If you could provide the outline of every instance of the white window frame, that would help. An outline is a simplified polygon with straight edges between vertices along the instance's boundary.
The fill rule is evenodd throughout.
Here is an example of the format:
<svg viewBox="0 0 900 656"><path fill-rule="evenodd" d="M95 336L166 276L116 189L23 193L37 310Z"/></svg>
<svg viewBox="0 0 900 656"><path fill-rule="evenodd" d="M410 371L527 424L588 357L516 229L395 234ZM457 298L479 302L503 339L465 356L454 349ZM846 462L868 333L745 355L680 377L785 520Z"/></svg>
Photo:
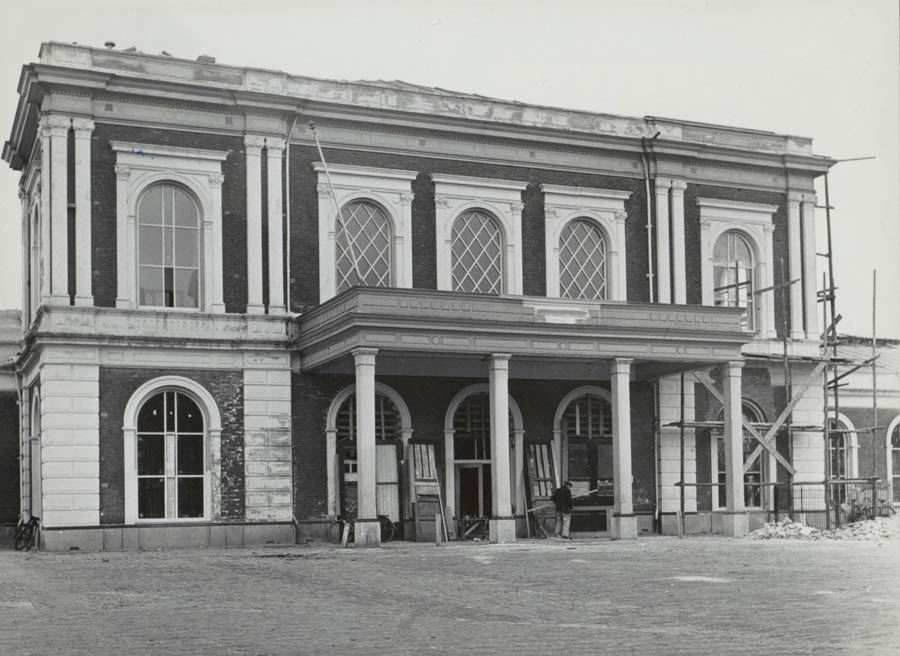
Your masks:
<svg viewBox="0 0 900 656"><path fill-rule="evenodd" d="M627 218L625 203L631 196L632 192L614 190L583 188L544 184L539 187L544 194L545 228L546 296L556 298L560 297L559 280L559 241L564 227L570 222L581 218L590 220L599 226L607 243L607 301L627 301L626 252L625 222Z"/></svg>
<svg viewBox="0 0 900 656"><path fill-rule="evenodd" d="M771 205L705 198L695 200L700 209L701 237L700 243L701 259L702 305L714 306L714 247L718 239L727 231L738 232L748 240L755 258L755 271L754 290L766 288L774 284L773 251L774 213L778 210L778 205ZM774 293L767 293L757 296L755 323L758 339L776 339L774 303Z"/></svg>
<svg viewBox="0 0 900 656"><path fill-rule="evenodd" d="M381 206L391 223L391 279L393 287L412 288L412 182L419 173L412 171L330 164L327 169L334 188L335 199L331 199L331 189L322 162L313 162L312 167L317 174L319 253L319 302L323 303L336 295L336 263L335 258L337 217L335 206L342 208L351 201L369 201Z"/></svg>
<svg viewBox="0 0 900 656"><path fill-rule="evenodd" d="M468 210L482 210L494 216L501 231L503 242L501 295L522 295L522 193L527 187L527 183L493 179L439 174L431 174L435 186L437 290L452 291L452 227L457 218Z"/></svg>
<svg viewBox="0 0 900 656"><path fill-rule="evenodd" d="M889 423L885 438L886 468L886 478L889 484L889 491L891 496L888 502L894 505L900 505L893 500L896 493L894 489L895 477L900 476L900 472L893 472L893 449L891 441L891 435L900 423L900 414Z"/></svg>
<svg viewBox="0 0 900 656"><path fill-rule="evenodd" d="M168 184L181 185L189 190L199 206L201 239L199 303L197 308L144 308L169 312L197 312L224 313L222 239L222 163L227 157L227 151L219 151L114 141L109 144L116 154L117 202L117 308L140 309L138 289L138 253L137 220L138 203L145 190L154 184Z"/></svg>
<svg viewBox="0 0 900 656"><path fill-rule="evenodd" d="M125 524L192 523L214 520L220 517L221 445L221 418L216 402L210 393L199 383L181 376L164 376L147 381L134 392L126 405L123 421ZM140 409L152 396L165 391L174 391L185 394L194 400L203 414L205 431L204 512L203 517L143 519L138 515L137 436L137 420Z"/></svg>
<svg viewBox="0 0 900 656"><path fill-rule="evenodd" d="M858 451L859 447L858 436L854 425L850 419L843 413L839 413L835 414L833 410L829 410L829 419L838 421L838 424L843 426L842 430L846 430L850 432L842 433L845 439L844 445L845 453L846 478L857 478L859 473L858 460ZM831 447L829 444L829 458L831 454Z"/></svg>

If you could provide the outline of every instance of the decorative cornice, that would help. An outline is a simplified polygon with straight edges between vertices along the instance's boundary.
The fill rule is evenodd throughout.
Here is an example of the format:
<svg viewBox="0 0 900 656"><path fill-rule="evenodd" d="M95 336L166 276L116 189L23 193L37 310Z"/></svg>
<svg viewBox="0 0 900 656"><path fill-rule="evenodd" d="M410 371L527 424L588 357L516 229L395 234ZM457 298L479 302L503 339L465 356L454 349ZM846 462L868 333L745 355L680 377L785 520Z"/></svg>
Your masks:
<svg viewBox="0 0 900 656"><path fill-rule="evenodd" d="M193 148L166 146L128 142L110 141L109 144L113 151L129 153L140 155L151 155L169 157L180 157L198 160L209 160L224 161L228 155L228 151L223 151Z"/></svg>
<svg viewBox="0 0 900 656"><path fill-rule="evenodd" d="M385 179L392 179L408 181L414 180L418 175L417 171L402 170L371 167L332 164L328 166L328 172L334 176L341 175L351 175L357 177L375 177ZM318 173L324 173L325 168L322 162L317 161L311 164L314 171Z"/></svg>
<svg viewBox="0 0 900 656"><path fill-rule="evenodd" d="M777 205L764 204L727 200L698 197L695 204L701 208L706 207L729 210L734 210L744 212L753 212L770 215L775 213L779 209Z"/></svg>

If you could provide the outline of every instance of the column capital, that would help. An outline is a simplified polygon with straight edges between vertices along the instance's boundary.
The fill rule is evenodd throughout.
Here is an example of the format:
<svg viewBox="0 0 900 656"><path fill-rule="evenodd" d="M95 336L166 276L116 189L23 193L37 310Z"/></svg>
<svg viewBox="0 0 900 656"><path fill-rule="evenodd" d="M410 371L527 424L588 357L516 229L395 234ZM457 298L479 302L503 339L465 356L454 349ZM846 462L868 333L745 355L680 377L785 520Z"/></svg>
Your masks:
<svg viewBox="0 0 900 656"><path fill-rule="evenodd" d="M805 194L803 192L795 191L789 191L787 195L788 199L788 203L795 204L802 202L804 199Z"/></svg>
<svg viewBox="0 0 900 656"><path fill-rule="evenodd" d="M130 176L131 168L127 166L117 164L114 167L115 174L118 179L123 179L127 180Z"/></svg>
<svg viewBox="0 0 900 656"><path fill-rule="evenodd" d="M615 358L612 362L612 372L616 374L630 374L630 371L633 360L632 358Z"/></svg>
<svg viewBox="0 0 900 656"><path fill-rule="evenodd" d="M411 192L401 192L400 197L401 203L405 205L409 205L414 199L414 194Z"/></svg>
<svg viewBox="0 0 900 656"><path fill-rule="evenodd" d="M434 197L435 206L437 207L448 208L450 204L450 200L445 196L436 194Z"/></svg>
<svg viewBox="0 0 900 656"><path fill-rule="evenodd" d="M744 361L729 361L721 366L722 370L729 375L735 376L739 376L742 368L744 367Z"/></svg>
<svg viewBox="0 0 900 656"><path fill-rule="evenodd" d="M493 353L488 356L491 369L508 369L510 360L512 356L511 354L501 353Z"/></svg>
<svg viewBox="0 0 900 656"><path fill-rule="evenodd" d="M249 151L253 150L258 151L264 147L266 143L266 138L262 136L252 135L245 135L244 140L245 148ZM257 152L252 154L258 155L260 153Z"/></svg>
<svg viewBox="0 0 900 656"><path fill-rule="evenodd" d="M63 137L67 136L68 131L71 126L71 118L59 115L52 114L41 116L40 125L42 135L54 137Z"/></svg>
<svg viewBox="0 0 900 656"><path fill-rule="evenodd" d="M817 201L817 195L814 193L802 193L802 199L803 203L815 205Z"/></svg>
<svg viewBox="0 0 900 656"><path fill-rule="evenodd" d="M619 223L624 223L627 218L627 213L622 211L617 211L614 215L614 219ZM621 248L625 245L620 243L619 248Z"/></svg>
<svg viewBox="0 0 900 656"><path fill-rule="evenodd" d="M211 186L216 187L221 187L224 182L225 176L220 173L213 173L208 176L208 179Z"/></svg>
<svg viewBox="0 0 900 656"><path fill-rule="evenodd" d="M680 179L672 180L671 187L674 195L682 195L686 189L687 185L686 181Z"/></svg>
<svg viewBox="0 0 900 656"><path fill-rule="evenodd" d="M657 177L654 182L654 186L657 193L665 191L669 189L672 184L672 180L668 178Z"/></svg>
<svg viewBox="0 0 900 656"><path fill-rule="evenodd" d="M323 183L318 183L316 186L318 197L323 199L331 197L330 188L327 184Z"/></svg>
<svg viewBox="0 0 900 656"><path fill-rule="evenodd" d="M378 352L378 348L361 347L352 350L351 353L353 355L356 366L363 365L374 365L376 355Z"/></svg>
<svg viewBox="0 0 900 656"><path fill-rule="evenodd" d="M510 203L510 208L513 213L520 213L523 209L524 205L520 202L514 202Z"/></svg>
<svg viewBox="0 0 900 656"><path fill-rule="evenodd" d="M268 155L274 157L279 157L281 156L286 144L286 140L282 138L272 137L266 137L265 141Z"/></svg>
<svg viewBox="0 0 900 656"><path fill-rule="evenodd" d="M89 138L95 127L95 122L91 119L80 117L72 118L72 126L75 132L75 138Z"/></svg>
<svg viewBox="0 0 900 656"><path fill-rule="evenodd" d="M23 187L19 185L17 192L18 198L21 200L26 199L27 195Z"/></svg>

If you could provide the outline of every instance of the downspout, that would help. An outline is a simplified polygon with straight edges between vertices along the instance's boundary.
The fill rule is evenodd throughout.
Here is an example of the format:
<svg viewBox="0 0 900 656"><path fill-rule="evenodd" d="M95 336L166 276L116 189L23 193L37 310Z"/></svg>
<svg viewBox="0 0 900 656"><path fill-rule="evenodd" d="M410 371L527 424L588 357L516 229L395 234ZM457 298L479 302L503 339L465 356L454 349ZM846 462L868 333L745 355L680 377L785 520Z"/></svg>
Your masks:
<svg viewBox="0 0 900 656"><path fill-rule="evenodd" d="M285 296L286 312L291 315L291 290L292 286L291 275L291 209L290 186L290 156L291 138L300 115L299 107L295 112L291 126L286 136L285 157L285 195L286 199L285 216L286 223L285 236L286 270L286 285Z"/></svg>

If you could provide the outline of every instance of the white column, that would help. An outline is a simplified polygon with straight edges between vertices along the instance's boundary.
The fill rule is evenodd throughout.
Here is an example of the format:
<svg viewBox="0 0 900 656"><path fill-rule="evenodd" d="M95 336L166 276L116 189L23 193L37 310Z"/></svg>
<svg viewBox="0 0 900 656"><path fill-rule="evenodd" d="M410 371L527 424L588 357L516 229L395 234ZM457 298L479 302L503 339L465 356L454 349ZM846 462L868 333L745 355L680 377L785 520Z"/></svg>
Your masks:
<svg viewBox="0 0 900 656"><path fill-rule="evenodd" d="M71 118L53 115L45 119L49 127L51 147L50 169L51 183L50 225L51 237L50 248L51 270L51 287L49 303L57 305L70 305L68 289L68 162L67 158L68 132L71 125Z"/></svg>
<svg viewBox="0 0 900 656"><path fill-rule="evenodd" d="M509 361L512 355L495 353L490 356L489 367L489 387L491 422L491 455L492 504L490 526L490 538L492 542L502 543L515 542L515 521L512 515L510 481L509 442L509 410L508 395Z"/></svg>
<svg viewBox="0 0 900 656"><path fill-rule="evenodd" d="M633 478L632 473L630 393L630 371L632 360L627 358L618 358L613 361L611 371L611 385L613 412L613 441L614 509L611 530L612 536L617 539L637 538L637 523L633 512L632 489Z"/></svg>
<svg viewBox="0 0 900 656"><path fill-rule="evenodd" d="M804 194L801 209L801 217L803 240L803 250L804 254L803 263L805 320L806 339L815 340L819 339L817 290L818 289L816 259L815 210L816 198L815 194Z"/></svg>
<svg viewBox="0 0 900 656"><path fill-rule="evenodd" d="M521 245L521 214L523 209L523 203L513 201L510 205L512 229L513 233L506 245L506 256L505 260L507 264L505 276L506 280L506 293L519 295L523 293L523 276L521 246L517 249L516 244Z"/></svg>
<svg viewBox="0 0 900 656"><path fill-rule="evenodd" d="M627 213L623 212L615 212L616 232L616 249L612 260L616 279L615 284L616 296L610 300L627 301L627 260L626 237L626 225Z"/></svg>
<svg viewBox="0 0 900 656"><path fill-rule="evenodd" d="M130 183L131 168L121 165L115 165L114 169L116 177L116 237L117 269L117 287L116 308L131 308L136 297L136 289L132 286L133 280L133 271L135 264L132 258L136 244L128 241L129 235L129 223L133 228L133 216L129 222L127 196Z"/></svg>
<svg viewBox="0 0 900 656"><path fill-rule="evenodd" d="M223 223L222 200L222 187L225 177L221 174L210 174L209 179L212 220L211 233L211 269L209 273L211 285L211 296L207 302L210 313L225 313L223 290L224 271L223 254Z"/></svg>
<svg viewBox="0 0 900 656"><path fill-rule="evenodd" d="M674 286L674 293L673 302L677 304L686 304L686 286L684 208L684 194L687 184L684 180L673 180L671 190L672 212L672 233L671 237L672 247L672 271Z"/></svg>
<svg viewBox="0 0 900 656"><path fill-rule="evenodd" d="M21 289L22 324L21 329L23 333L27 331L31 323L30 286L34 284L34 280L29 281L33 254L29 244L30 224L28 196L23 188L19 185L18 196L20 203L21 220L20 225L20 235L21 241L20 248L21 260L20 265Z"/></svg>
<svg viewBox="0 0 900 656"><path fill-rule="evenodd" d="M700 224L701 264L701 288L702 304L708 306L714 305L713 259L712 243L710 244L710 221L701 219Z"/></svg>
<svg viewBox="0 0 900 656"><path fill-rule="evenodd" d="M745 511L743 473L743 441L741 387L741 370L743 363L739 361L728 362L722 369L724 410L724 443L726 474L726 515L724 519L724 531L727 536L740 537L748 532L748 518Z"/></svg>
<svg viewBox="0 0 900 656"><path fill-rule="evenodd" d="M788 197L789 258L789 274L790 280L800 280L790 287L790 319L791 328L790 335L792 339L804 339L803 304L803 295L804 284L802 272L802 247L800 209L800 203L803 196L797 192L789 192Z"/></svg>
<svg viewBox="0 0 900 656"><path fill-rule="evenodd" d="M405 247L403 234L397 234L395 238L395 255L397 266L394 286L406 288L413 288L412 248ZM412 210L411 205L415 195L411 192L404 192L400 195L402 229L397 232L411 235L412 217Z"/></svg>
<svg viewBox="0 0 900 656"><path fill-rule="evenodd" d="M671 303L671 282L669 232L669 188L671 184L671 180L664 178L657 178L655 182L656 202L656 223L657 303Z"/></svg>
<svg viewBox="0 0 900 656"><path fill-rule="evenodd" d="M269 137L266 140L267 163L268 227L269 314L281 314L285 313L284 300L284 255L283 222L282 163L286 140Z"/></svg>
<svg viewBox="0 0 900 656"><path fill-rule="evenodd" d="M774 224L768 223L763 226L765 233L764 252L759 266L760 276L760 289L774 285L774 247L773 242ZM761 317L760 335L768 339L775 339L777 335L775 320L775 292L771 291L756 297L762 308Z"/></svg>
<svg viewBox="0 0 900 656"><path fill-rule="evenodd" d="M514 510L516 515L524 517L525 509L525 492L524 469L525 465L524 442L524 431L517 429L514 433L514 455L512 476L514 483Z"/></svg>
<svg viewBox="0 0 900 656"><path fill-rule="evenodd" d="M447 518L448 524L451 524L455 518L455 486L456 482L455 467L455 452L454 431L451 429L444 429L444 467L445 471L444 482L445 487L444 494L444 503L447 508Z"/></svg>
<svg viewBox="0 0 900 656"><path fill-rule="evenodd" d="M75 293L74 304L80 306L93 306L92 283L91 198L91 134L94 128L94 123L91 119L75 118L73 122L74 135L75 195L75 240L76 250Z"/></svg>
<svg viewBox="0 0 900 656"><path fill-rule="evenodd" d="M248 291L247 314L263 314L265 310L263 303L262 270L262 197L261 162L261 150L265 143L264 137L246 135L245 140L246 174L247 190L247 284Z"/></svg>
<svg viewBox="0 0 900 656"><path fill-rule="evenodd" d="M333 517L337 517L339 513L338 502L338 490L339 484L337 458L337 446L336 429L326 429L326 467L327 489L326 509L329 516Z"/></svg>
<svg viewBox="0 0 900 656"><path fill-rule="evenodd" d="M50 233L51 197L51 180L50 176L51 164L50 159L51 145L49 121L45 119L41 121L42 158L41 175L40 233L37 237L38 241L39 261L38 265L39 271L39 291L38 296L40 306L47 303L50 293Z"/></svg>
<svg viewBox="0 0 900 656"><path fill-rule="evenodd" d="M380 529L377 517L376 494L375 386L375 360L378 349L368 348L357 348L352 351L355 365L356 381L355 389L356 415L356 433L358 484L358 498L357 521L355 525L355 545L380 545Z"/></svg>

